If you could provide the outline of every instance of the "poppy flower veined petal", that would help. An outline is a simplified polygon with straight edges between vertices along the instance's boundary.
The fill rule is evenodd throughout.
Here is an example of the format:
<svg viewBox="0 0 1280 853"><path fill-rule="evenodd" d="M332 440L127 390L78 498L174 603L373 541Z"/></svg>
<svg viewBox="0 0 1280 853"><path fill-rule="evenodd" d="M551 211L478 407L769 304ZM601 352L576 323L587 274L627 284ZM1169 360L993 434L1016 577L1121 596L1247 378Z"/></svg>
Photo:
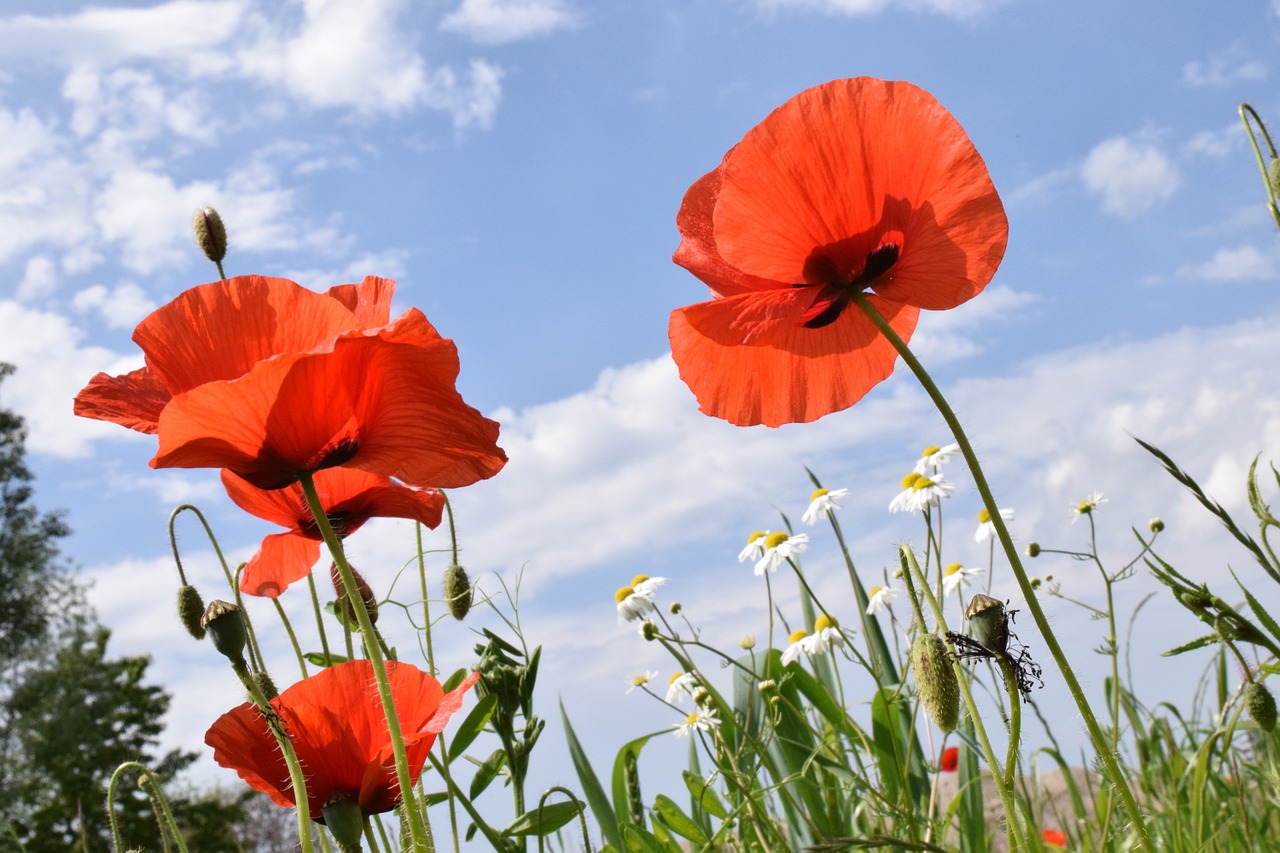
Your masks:
<svg viewBox="0 0 1280 853"><path fill-rule="evenodd" d="M350 310L359 324L368 327L375 327L385 325L390 322L390 312L395 283L394 280L368 275L360 284L346 284L334 286L328 289L327 295L338 301Z"/></svg>
<svg viewBox="0 0 1280 853"><path fill-rule="evenodd" d="M295 531L271 534L264 538L258 550L248 562L241 576L239 588L244 594L274 598L279 596L291 584L306 577L320 559L321 543L319 539L311 538Z"/></svg>
<svg viewBox="0 0 1280 853"><path fill-rule="evenodd" d="M290 807L295 805L288 768L278 749L267 748L267 738L274 742L261 713L255 706L246 703L223 714L206 733L205 743L214 749L214 761L221 766L234 770L251 787L266 794L277 806Z"/></svg>
<svg viewBox="0 0 1280 853"><path fill-rule="evenodd" d="M713 215L722 180L719 167L694 183L686 193L677 216L677 224L682 236L681 242L673 256L673 261L688 270L707 284L717 296L724 297L765 290L789 288L790 284L746 275L724 261L716 250L713 228Z"/></svg>
<svg viewBox="0 0 1280 853"><path fill-rule="evenodd" d="M781 327L781 336L767 346L742 346L730 329L736 313L731 298L697 304L672 312L669 329L673 357L683 379L697 398L701 411L740 426L762 424L770 426L809 421L850 406L891 373L898 354L858 309L850 308L829 325L817 330L789 325ZM911 338L919 310L871 296L869 300L904 340Z"/></svg>
<svg viewBox="0 0 1280 853"><path fill-rule="evenodd" d="M148 368L144 367L120 376L111 376L105 373L97 373L77 395L74 402L74 415L112 422L143 433L153 434L157 431L160 414L171 398L170 393L154 376Z"/></svg>
<svg viewBox="0 0 1280 853"><path fill-rule="evenodd" d="M295 484L283 489L264 490L256 487L230 470L223 469L220 474L221 481L229 497L238 507L259 518L293 530L300 530L299 519L309 515L301 488Z"/></svg>

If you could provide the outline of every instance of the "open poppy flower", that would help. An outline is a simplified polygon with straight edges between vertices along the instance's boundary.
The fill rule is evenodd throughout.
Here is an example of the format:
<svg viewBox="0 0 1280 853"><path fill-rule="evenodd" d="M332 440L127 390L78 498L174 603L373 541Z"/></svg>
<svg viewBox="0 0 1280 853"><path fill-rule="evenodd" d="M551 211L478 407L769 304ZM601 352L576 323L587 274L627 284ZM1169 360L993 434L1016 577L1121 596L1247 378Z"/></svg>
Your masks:
<svg viewBox="0 0 1280 853"><path fill-rule="evenodd" d="M229 496L241 508L258 517L287 528L287 532L265 536L259 549L249 561L241 577L240 588L245 594L276 597L292 583L307 576L320 557L322 539L299 484L276 490L262 490L225 468L221 478ZM338 535L344 537L354 532L372 517L409 518L434 529L440 523L445 499L438 491L412 488L380 476L350 468L331 468L317 472L314 477L316 488L329 520Z"/></svg>
<svg viewBox="0 0 1280 853"><path fill-rule="evenodd" d="M306 474L340 465L399 479L412 485L446 488L467 485L495 474L507 457L496 445L498 425L467 405L455 389L458 366L456 349L414 308L389 322L392 281L373 278L318 294L283 279L246 276L194 287L146 317L133 333L146 358L146 367L119 377L97 374L76 398L75 413L159 435L159 448L152 467L227 467L261 489L283 488Z"/></svg>
<svg viewBox="0 0 1280 853"><path fill-rule="evenodd" d="M957 746L951 746L944 749L941 755L939 765L942 772L950 773L958 770L959 751Z"/></svg>
<svg viewBox="0 0 1280 853"><path fill-rule="evenodd" d="M920 309L941 310L957 306L980 292L992 278L1007 245L1007 218L984 163L958 122L928 93L908 83L858 78L831 82L800 93L769 115L726 154L720 166L697 181L686 193L676 221L683 239L673 259L707 283L715 299L673 311L668 328L674 359L703 412L742 425L807 422L850 406L891 373L898 354L851 299L860 292L905 341L913 334Z"/></svg>
<svg viewBox="0 0 1280 853"><path fill-rule="evenodd" d="M1054 829L1044 829L1042 832L1042 839L1049 845L1060 847L1065 847L1068 840L1066 835L1061 831Z"/></svg>
<svg viewBox="0 0 1280 853"><path fill-rule="evenodd" d="M365 815L389 811L401 801L392 748L370 661L354 660L330 667L291 686L270 702L280 717L305 774L311 818L322 821L322 807L334 797L352 797ZM222 766L235 770L248 785L267 794L278 806L296 806L288 767L258 707L245 703L218 718L205 735L205 743L214 748L214 760ZM445 695L436 679L409 664L388 660L386 666L394 704L405 741L411 779L416 782L437 734L461 707L464 693L479 679L479 673L471 673L458 688Z"/></svg>

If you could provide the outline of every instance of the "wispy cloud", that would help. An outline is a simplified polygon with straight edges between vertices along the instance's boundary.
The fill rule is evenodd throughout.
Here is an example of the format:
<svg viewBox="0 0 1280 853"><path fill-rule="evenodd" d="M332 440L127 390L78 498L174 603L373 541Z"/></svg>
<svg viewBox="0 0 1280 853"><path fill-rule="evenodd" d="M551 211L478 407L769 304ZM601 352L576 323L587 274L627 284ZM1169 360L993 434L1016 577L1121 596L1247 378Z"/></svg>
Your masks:
<svg viewBox="0 0 1280 853"><path fill-rule="evenodd" d="M1234 45L1216 52L1206 59L1189 62L1183 67L1183 79L1189 86L1207 88L1222 88L1238 82L1256 82L1266 79L1269 70L1264 62L1250 57L1240 45Z"/></svg>
<svg viewBox="0 0 1280 853"><path fill-rule="evenodd" d="M1004 4L1009 0L755 0L756 5L763 10L775 10L787 8L807 9L831 15L851 16L876 14L894 8L899 8L911 11L934 13L960 19L976 17Z"/></svg>
<svg viewBox="0 0 1280 853"><path fill-rule="evenodd" d="M1126 218L1132 217L1173 196L1182 181L1176 166L1157 144L1139 137L1115 137L1098 144L1090 151L1081 168L1081 177L1088 190L1101 196L1103 209L1107 213Z"/></svg>
<svg viewBox="0 0 1280 853"><path fill-rule="evenodd" d="M442 20L439 29L460 34L482 44L503 44L547 35L555 31L575 27L579 20L564 0L462 0L461 5Z"/></svg>
<svg viewBox="0 0 1280 853"><path fill-rule="evenodd" d="M1178 275L1220 282L1272 279L1277 276L1277 263L1274 253L1268 254L1253 245L1245 245L1240 247L1218 250L1210 260L1200 264L1190 264L1178 269Z"/></svg>

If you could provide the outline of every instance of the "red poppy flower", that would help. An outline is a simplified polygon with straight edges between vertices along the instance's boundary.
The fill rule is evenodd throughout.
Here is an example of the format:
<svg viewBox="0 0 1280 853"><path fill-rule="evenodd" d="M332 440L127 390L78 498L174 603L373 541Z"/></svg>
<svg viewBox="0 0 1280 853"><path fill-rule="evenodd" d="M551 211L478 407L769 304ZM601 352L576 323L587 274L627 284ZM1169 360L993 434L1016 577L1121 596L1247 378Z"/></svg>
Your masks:
<svg viewBox="0 0 1280 853"><path fill-rule="evenodd" d="M312 818L320 820L322 806L332 798L346 796L355 799L365 814L383 813L395 807L401 800L388 729L369 660L356 660L335 665L297 683L271 701L292 742L307 781L307 795ZM257 706L246 703L221 716L206 733L205 743L214 748L214 760L223 767L234 769L248 785L267 794L278 806L296 805L287 765ZM436 736L462 704L464 693L480 678L474 672L456 689L445 695L436 679L409 664L388 661L386 665L394 703L406 745L411 778L416 782Z"/></svg>
<svg viewBox="0 0 1280 853"><path fill-rule="evenodd" d="M1042 838L1048 844L1059 847L1065 847L1068 840L1066 835L1060 831L1055 829L1044 829L1042 832Z"/></svg>
<svg viewBox="0 0 1280 853"><path fill-rule="evenodd" d="M153 467L227 467L261 489L283 488L303 474L341 465L397 478L412 485L457 488L494 475L507 461L496 443L498 425L467 405L454 388L458 367L456 349L415 308L388 323L393 281L369 277L361 285L344 285L318 295L287 280L248 276L198 286L145 318L133 335L145 354L146 368L116 378L99 373L76 398L75 412L160 436Z"/></svg>
<svg viewBox="0 0 1280 853"><path fill-rule="evenodd" d="M307 576L320 557L322 540L299 484L276 490L261 490L225 468L221 478L229 496L241 508L258 517L288 528L287 532L265 536L259 549L249 561L241 577L240 588L245 594L276 597L295 581ZM344 537L354 532L372 517L410 518L434 529L440 522L445 498L437 491L412 488L380 476L349 468L331 468L315 473L314 482L329 520L338 534Z"/></svg>
<svg viewBox="0 0 1280 853"><path fill-rule="evenodd" d="M959 749L955 745L944 749L941 755L939 764L942 772L956 772L958 768Z"/></svg>
<svg viewBox="0 0 1280 853"><path fill-rule="evenodd" d="M920 309L940 310L955 307L979 293L992 278L1007 245L1007 219L983 161L957 121L928 93L908 83L859 78L834 81L802 92L769 115L687 192L676 220L683 239L673 258L709 285L715 299L673 311L669 326L673 357L703 412L741 425L807 422L852 405L893 370L897 352L850 299L861 292L904 340L911 338Z"/></svg>

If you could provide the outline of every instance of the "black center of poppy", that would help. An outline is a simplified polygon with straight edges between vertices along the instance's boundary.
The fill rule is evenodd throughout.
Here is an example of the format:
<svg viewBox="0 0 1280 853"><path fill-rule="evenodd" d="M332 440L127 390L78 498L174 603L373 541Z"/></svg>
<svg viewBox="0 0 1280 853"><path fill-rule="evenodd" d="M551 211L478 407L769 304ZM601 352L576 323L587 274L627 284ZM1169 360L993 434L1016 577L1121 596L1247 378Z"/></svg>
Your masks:
<svg viewBox="0 0 1280 853"><path fill-rule="evenodd" d="M822 269L827 279L819 284L796 285L802 287L821 287L810 308L801 316L800 325L813 329L825 327L837 319L851 300L851 294L868 290L876 280L888 274L899 258L900 245L886 241L867 254L861 268L849 274L837 274L835 265L827 258L815 258L813 263L806 265L813 270Z"/></svg>
<svg viewBox="0 0 1280 853"><path fill-rule="evenodd" d="M328 468L341 466L352 459L359 450L359 442L357 438L348 437L339 441L330 447L326 448L322 454L318 463L311 467L312 472Z"/></svg>

